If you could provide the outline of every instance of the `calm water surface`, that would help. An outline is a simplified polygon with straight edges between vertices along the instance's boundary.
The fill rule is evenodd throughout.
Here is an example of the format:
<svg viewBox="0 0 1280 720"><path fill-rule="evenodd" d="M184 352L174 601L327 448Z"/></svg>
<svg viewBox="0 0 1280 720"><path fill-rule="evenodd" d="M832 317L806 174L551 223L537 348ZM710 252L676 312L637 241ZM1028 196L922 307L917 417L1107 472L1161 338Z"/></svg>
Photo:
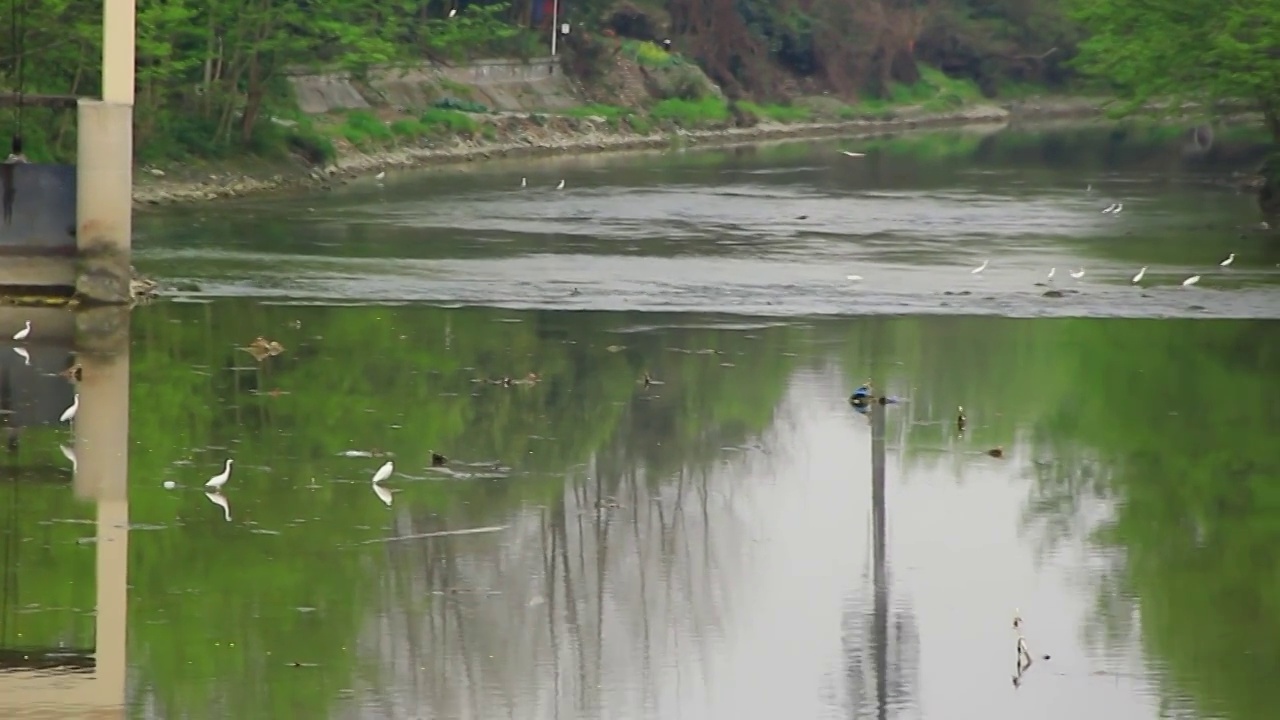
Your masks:
<svg viewBox="0 0 1280 720"><path fill-rule="evenodd" d="M1048 132L957 132L882 139L800 143L722 150L486 164L464 172L449 169L390 176L383 186L369 179L328 194L196 206L140 219L140 266L198 282L207 295L477 304L522 309L691 310L769 315L950 313L1030 317L1074 316L1275 318L1280 315L1280 247L1273 236L1251 229L1258 219L1255 200L1222 183L1229 171L1253 167L1228 143L1204 155L1190 155L1176 129L1120 132L1089 128ZM1140 288L1129 280L1143 265L1149 268ZM865 159L842 156L840 147L866 151ZM1238 259L1225 271L1217 265L1233 251ZM1125 205L1119 215L1100 212L1118 201ZM1180 286L1192 274L1203 278L1193 289ZM985 260L990 262L983 274L970 273ZM1067 296L1043 297L1052 288Z"/></svg>
<svg viewBox="0 0 1280 720"><path fill-rule="evenodd" d="M74 470L66 425L21 427L0 463L0 668L0 713L4 718L94 717L92 707L124 702L128 718L543 719L942 718L1272 718L1277 702L1280 546L1280 341L1274 244L1248 229L1250 201L1215 183L1225 171L1187 163L1175 141L1112 145L1073 135L981 137L960 156L919 149L957 142L937 135L881 145L868 168L831 160L832 145L626 159L397 178L316 197L182 209L140 218L143 269L202 288L133 313L127 491L108 501L103 472L83 452ZM44 346L0 368L10 388L65 368L67 352ZM844 398L867 377L902 403L859 414ZM241 348L259 334L283 343L284 353L259 361ZM206 495L202 486L231 457L236 465L222 494ZM1065 298L1044 298L1036 284L1055 263ZM1015 609L1034 664L1017 672ZM1095 206L1115 194L1127 204L1117 219ZM1145 263L1153 288L1133 289L1127 278ZM369 479L388 458L397 470L381 487ZM1190 271L1205 275L1200 288L1177 286ZM539 188L567 177L562 195ZM1078 284L1063 271L1087 267Z"/></svg>

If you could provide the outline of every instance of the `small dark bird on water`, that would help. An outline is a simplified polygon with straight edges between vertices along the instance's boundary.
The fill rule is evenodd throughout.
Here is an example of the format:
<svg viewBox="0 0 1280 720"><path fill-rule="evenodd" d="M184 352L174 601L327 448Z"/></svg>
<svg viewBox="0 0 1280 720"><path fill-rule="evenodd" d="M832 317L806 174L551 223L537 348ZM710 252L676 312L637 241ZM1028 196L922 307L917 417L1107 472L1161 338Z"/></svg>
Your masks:
<svg viewBox="0 0 1280 720"><path fill-rule="evenodd" d="M986 454L994 458L1002 458L1004 455L1003 451L1001 447L997 447L986 451Z"/></svg>
<svg viewBox="0 0 1280 720"><path fill-rule="evenodd" d="M956 419L957 427L961 432L966 428L967 419L962 406L958 406L958 413Z"/></svg>
<svg viewBox="0 0 1280 720"><path fill-rule="evenodd" d="M438 467L446 465L448 462L448 458L436 452L432 452L431 457L431 461L432 467Z"/></svg>

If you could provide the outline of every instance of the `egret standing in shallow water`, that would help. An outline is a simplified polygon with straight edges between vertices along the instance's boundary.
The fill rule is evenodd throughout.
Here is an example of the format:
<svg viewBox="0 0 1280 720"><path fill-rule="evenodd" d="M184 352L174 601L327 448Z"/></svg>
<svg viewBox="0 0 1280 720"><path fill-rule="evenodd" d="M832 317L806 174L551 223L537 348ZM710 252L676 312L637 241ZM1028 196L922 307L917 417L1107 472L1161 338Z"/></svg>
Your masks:
<svg viewBox="0 0 1280 720"><path fill-rule="evenodd" d="M78 393L74 395L73 403L60 415L60 422L67 422L74 419L78 410L79 397Z"/></svg>
<svg viewBox="0 0 1280 720"><path fill-rule="evenodd" d="M1056 267L1051 267L1051 268L1047 275L1047 280L1051 280L1055 277L1056 271Z"/></svg>
<svg viewBox="0 0 1280 720"><path fill-rule="evenodd" d="M31 329L31 321L25 321L25 327L12 336L14 340L19 341L26 339L30 335Z"/></svg>
<svg viewBox="0 0 1280 720"><path fill-rule="evenodd" d="M1220 267L1227 267L1231 265L1234 261L1235 257L1235 253L1230 253L1228 257L1220 263Z"/></svg>
<svg viewBox="0 0 1280 720"><path fill-rule="evenodd" d="M393 462L389 461L385 463L377 470L372 479L372 483L378 483L390 478L394 468Z"/></svg>
<svg viewBox="0 0 1280 720"><path fill-rule="evenodd" d="M206 487L214 490L218 490L225 485L229 478L231 471L233 460L227 459L222 473L211 478L205 485Z"/></svg>
<svg viewBox="0 0 1280 720"><path fill-rule="evenodd" d="M978 267L971 270L971 274L978 274L984 271L988 266L990 260L984 260L982 264Z"/></svg>
<svg viewBox="0 0 1280 720"><path fill-rule="evenodd" d="M558 190L564 189L566 182L563 178L559 183L556 188Z"/></svg>
<svg viewBox="0 0 1280 720"><path fill-rule="evenodd" d="M1194 285L1201 279L1201 275L1195 275L1188 278L1182 282L1182 286L1186 287Z"/></svg>
<svg viewBox="0 0 1280 720"><path fill-rule="evenodd" d="M1144 265L1137 274L1134 275L1132 279L1132 283L1139 283L1143 278L1148 268Z"/></svg>
<svg viewBox="0 0 1280 720"><path fill-rule="evenodd" d="M1085 273L1085 268L1081 268L1077 271L1072 271L1069 273L1073 279L1078 279L1084 277Z"/></svg>

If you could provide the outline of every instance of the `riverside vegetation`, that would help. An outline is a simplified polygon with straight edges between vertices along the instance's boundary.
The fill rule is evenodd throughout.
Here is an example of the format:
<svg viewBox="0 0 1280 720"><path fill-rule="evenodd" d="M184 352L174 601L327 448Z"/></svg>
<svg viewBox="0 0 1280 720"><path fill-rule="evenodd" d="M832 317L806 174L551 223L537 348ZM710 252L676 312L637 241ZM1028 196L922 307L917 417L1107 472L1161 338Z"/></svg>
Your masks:
<svg viewBox="0 0 1280 720"><path fill-rule="evenodd" d="M1197 0L1171 7L1134 9L1122 0L934 0L901 4L892 0L586 0L564 4L562 16L575 29L563 39L563 65L575 82L578 107L534 108L517 118L470 99L466 88L448 86L422 107L389 107L316 115L300 112L287 76L300 70L345 72L358 83L377 69L430 62L445 65L480 57L544 58L551 28L546 3L433 0L214 0L139 0L135 145L138 162L148 165L251 158L329 166L342 154L463 142L474 145L519 140L540 128L645 136L684 130L711 130L767 123L833 122L944 114L991 99L1071 92L1125 98L1124 112L1155 98L1189 99L1210 114L1221 100L1242 101L1261 113L1273 139L1280 141L1280 52L1274 44L1280 10L1269 5L1225 6ZM101 3L88 0L1 1L14 26L0 41L0 61L7 86L28 93L95 95L100 90ZM29 106L0 118L10 131L20 124L29 158L62 161L74 154L74 113Z"/></svg>

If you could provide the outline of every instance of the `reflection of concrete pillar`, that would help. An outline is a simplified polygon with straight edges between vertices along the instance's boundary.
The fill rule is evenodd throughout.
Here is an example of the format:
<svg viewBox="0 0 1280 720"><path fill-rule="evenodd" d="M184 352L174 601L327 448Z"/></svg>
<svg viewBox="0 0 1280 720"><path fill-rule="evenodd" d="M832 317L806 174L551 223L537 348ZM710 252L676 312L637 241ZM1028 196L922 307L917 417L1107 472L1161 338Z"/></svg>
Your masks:
<svg viewBox="0 0 1280 720"><path fill-rule="evenodd" d="M112 312L102 309L112 316L123 314L123 323L109 323L112 333L94 333L99 323L79 322L77 335L78 359L82 368L82 378L78 385L80 402L74 426L77 463L74 490L78 497L96 500L98 505L96 563L97 598L95 651L96 663L91 704L98 707L123 707L125 700L127 629L128 527L129 521L127 488L128 466L129 370L127 310Z"/></svg>
<svg viewBox="0 0 1280 720"><path fill-rule="evenodd" d="M77 247L81 263L75 289L83 296L96 302L121 303L129 302L130 257L132 222L132 105L81 99L79 103L77 174Z"/></svg>

